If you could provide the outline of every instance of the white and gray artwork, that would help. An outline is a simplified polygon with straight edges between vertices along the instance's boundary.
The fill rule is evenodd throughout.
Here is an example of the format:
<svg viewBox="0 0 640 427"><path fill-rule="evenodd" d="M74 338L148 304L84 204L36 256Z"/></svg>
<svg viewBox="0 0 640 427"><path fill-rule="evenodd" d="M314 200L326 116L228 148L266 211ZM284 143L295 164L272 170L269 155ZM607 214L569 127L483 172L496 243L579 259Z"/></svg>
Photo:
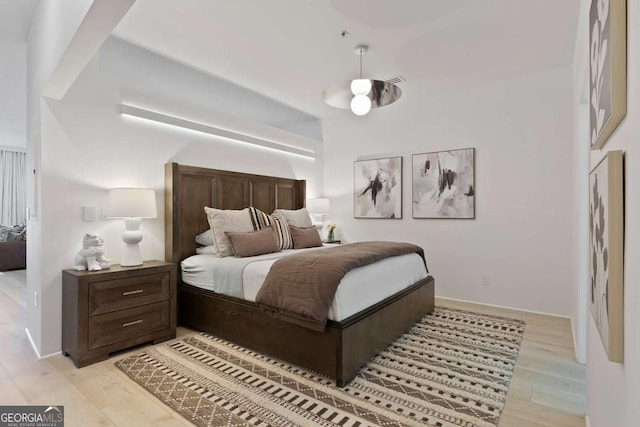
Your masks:
<svg viewBox="0 0 640 427"><path fill-rule="evenodd" d="M475 218L474 148L470 148L413 155L412 209L414 218L457 218L470 219Z"/></svg>
<svg viewBox="0 0 640 427"><path fill-rule="evenodd" d="M609 220L608 203L608 161L603 161L590 175L590 193L589 216L590 240L590 272L591 276L590 299L590 309L605 348L609 351L609 316L608 309L609 287L609 267L610 255L608 246L609 242L609 235L608 224Z"/></svg>
<svg viewBox="0 0 640 427"><path fill-rule="evenodd" d="M589 85L590 107L590 133L592 149L599 149L603 146L625 116L627 107L627 44L626 39L627 29L626 14L627 0L592 0L589 15L589 64L590 74Z"/></svg>
<svg viewBox="0 0 640 427"><path fill-rule="evenodd" d="M624 177L624 153L618 150L608 152L598 165L592 170L589 176L589 265L590 278L589 301L591 313L610 361L620 363L624 362Z"/></svg>
<svg viewBox="0 0 640 427"><path fill-rule="evenodd" d="M610 38L609 0L593 0L590 11L590 30L591 34L590 53L590 81L591 103L590 113L591 119L591 144L596 144L598 136L602 131L604 124L611 114L611 59L609 42Z"/></svg>
<svg viewBox="0 0 640 427"><path fill-rule="evenodd" d="M402 218L402 157L397 157L358 161L354 162L354 218L386 218L397 219Z"/></svg>

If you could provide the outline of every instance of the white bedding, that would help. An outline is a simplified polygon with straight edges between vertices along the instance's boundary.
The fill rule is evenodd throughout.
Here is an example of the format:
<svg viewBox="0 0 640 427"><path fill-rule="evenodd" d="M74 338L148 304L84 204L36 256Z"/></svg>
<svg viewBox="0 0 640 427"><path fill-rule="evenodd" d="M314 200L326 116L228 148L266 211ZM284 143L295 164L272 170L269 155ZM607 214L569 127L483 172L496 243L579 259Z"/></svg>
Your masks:
<svg viewBox="0 0 640 427"><path fill-rule="evenodd" d="M331 320L340 321L370 306L426 277L427 273L424 263L418 254L413 253L389 258L352 270L345 275L339 286L328 315ZM213 278L213 268L224 259L213 255L195 255L186 259L182 263L182 278L185 283L205 289L223 293L229 293L225 284L215 284ZM242 293L246 299L253 302L271 266L277 259L262 259L247 263L242 272ZM282 257L301 250L284 250Z"/></svg>

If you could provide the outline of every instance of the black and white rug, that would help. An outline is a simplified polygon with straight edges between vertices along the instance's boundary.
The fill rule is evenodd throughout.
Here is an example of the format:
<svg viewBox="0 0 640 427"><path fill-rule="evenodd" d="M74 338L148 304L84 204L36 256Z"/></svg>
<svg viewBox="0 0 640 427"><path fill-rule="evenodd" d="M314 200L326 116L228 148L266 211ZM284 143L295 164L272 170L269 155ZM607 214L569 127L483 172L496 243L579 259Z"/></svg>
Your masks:
<svg viewBox="0 0 640 427"><path fill-rule="evenodd" d="M344 388L337 388L331 379L251 351L206 334L195 334L175 342L156 346L144 353L128 357L115 363L123 372L159 399L193 423L200 426L427 426L497 426L516 361L524 329L523 321L445 308L436 308L435 312L427 316L363 367L356 378Z"/></svg>

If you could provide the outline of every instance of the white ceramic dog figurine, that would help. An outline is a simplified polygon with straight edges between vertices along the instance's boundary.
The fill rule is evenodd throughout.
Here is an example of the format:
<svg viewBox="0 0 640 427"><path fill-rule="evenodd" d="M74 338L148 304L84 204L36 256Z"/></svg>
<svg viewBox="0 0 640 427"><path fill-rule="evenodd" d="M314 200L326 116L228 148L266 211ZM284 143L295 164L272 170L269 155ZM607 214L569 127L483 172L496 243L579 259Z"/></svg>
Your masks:
<svg viewBox="0 0 640 427"><path fill-rule="evenodd" d="M111 264L109 260L104 257L104 253L103 240L99 234L94 234L86 233L83 239L83 248L79 251L74 260L75 270L80 271L88 270L91 271L96 271L110 268Z"/></svg>

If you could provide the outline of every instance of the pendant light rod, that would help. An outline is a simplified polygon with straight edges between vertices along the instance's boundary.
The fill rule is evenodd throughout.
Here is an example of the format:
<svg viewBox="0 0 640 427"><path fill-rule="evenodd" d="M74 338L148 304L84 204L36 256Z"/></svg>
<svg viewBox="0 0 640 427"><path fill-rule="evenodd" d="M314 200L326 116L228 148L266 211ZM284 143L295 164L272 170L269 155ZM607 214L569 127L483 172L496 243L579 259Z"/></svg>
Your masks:
<svg viewBox="0 0 640 427"><path fill-rule="evenodd" d="M369 45L365 43L360 43L354 47L354 52L355 54L360 56L360 79L362 79L362 67L363 69L362 62L363 62L362 57L364 55L368 52L369 48Z"/></svg>

